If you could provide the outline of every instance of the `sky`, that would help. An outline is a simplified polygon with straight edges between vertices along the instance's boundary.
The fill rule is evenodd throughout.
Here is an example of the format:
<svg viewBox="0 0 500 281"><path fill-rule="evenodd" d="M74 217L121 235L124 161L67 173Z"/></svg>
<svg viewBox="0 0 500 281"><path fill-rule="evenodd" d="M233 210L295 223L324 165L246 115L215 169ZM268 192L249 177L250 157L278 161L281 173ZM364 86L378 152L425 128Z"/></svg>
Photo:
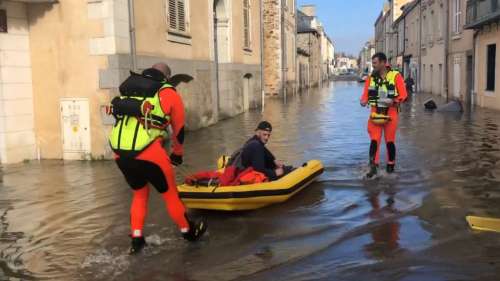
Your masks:
<svg viewBox="0 0 500 281"><path fill-rule="evenodd" d="M387 0L297 0L297 8L305 4L312 4L316 5L316 12L319 19L323 24L327 33L334 43L335 47L335 52L344 52L353 55L358 56L359 52L366 41L374 37L374 23L382 9L383 3Z"/></svg>

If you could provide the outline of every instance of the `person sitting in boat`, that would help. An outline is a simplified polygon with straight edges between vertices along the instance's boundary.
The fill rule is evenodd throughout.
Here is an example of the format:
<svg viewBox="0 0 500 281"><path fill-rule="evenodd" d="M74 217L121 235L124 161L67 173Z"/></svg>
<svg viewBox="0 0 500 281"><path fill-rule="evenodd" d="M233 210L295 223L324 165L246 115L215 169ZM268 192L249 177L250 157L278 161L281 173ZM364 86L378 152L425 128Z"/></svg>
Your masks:
<svg viewBox="0 0 500 281"><path fill-rule="evenodd" d="M259 183L277 180L282 177L291 172L294 168L290 166L286 166L281 162L276 160L274 156L265 146L269 140L272 131L272 127L270 123L266 121L261 121L258 126L253 137L248 140L242 148L233 153L230 157L222 156L219 160L218 166L219 170L215 171L206 171L197 173L186 178L184 183L192 185L205 185L228 186L242 185Z"/></svg>
<svg viewBox="0 0 500 281"><path fill-rule="evenodd" d="M263 174L271 181L276 180L289 173L294 169L290 166L285 166L282 162L275 159L274 155L265 147L271 137L272 129L272 125L266 121L261 121L258 125L255 131L255 135L247 141L241 150L241 166L245 169L250 167L254 170Z"/></svg>

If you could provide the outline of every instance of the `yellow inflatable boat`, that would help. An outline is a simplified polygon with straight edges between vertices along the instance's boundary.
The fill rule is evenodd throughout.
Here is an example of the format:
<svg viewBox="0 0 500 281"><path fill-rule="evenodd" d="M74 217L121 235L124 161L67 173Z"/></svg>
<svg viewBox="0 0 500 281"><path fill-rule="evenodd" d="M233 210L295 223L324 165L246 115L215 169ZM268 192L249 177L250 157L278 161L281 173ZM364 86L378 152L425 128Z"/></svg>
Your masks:
<svg viewBox="0 0 500 281"><path fill-rule="evenodd" d="M250 185L230 186L215 187L182 185L178 186L179 194L182 200L188 208L197 209L220 210L226 211L247 210L251 210L261 208L270 205L284 202L316 180L319 175L323 173L323 166L321 162L317 160L311 160L284 177L276 181Z"/></svg>

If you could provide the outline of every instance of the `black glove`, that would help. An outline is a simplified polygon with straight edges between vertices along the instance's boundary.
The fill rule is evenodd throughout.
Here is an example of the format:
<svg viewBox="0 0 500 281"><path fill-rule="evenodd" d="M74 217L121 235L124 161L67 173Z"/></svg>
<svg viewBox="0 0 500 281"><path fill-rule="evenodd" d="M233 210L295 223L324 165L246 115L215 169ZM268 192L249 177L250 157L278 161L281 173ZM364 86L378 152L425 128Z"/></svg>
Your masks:
<svg viewBox="0 0 500 281"><path fill-rule="evenodd" d="M173 153L170 156L171 163L176 166L178 166L182 164L183 162L183 156L181 155L177 155Z"/></svg>

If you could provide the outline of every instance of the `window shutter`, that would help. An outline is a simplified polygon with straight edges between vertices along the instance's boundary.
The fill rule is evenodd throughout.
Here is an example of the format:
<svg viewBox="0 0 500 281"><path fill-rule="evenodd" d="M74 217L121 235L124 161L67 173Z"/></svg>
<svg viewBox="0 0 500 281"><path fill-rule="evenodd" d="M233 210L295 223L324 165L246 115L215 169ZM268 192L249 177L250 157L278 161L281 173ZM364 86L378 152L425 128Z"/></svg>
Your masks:
<svg viewBox="0 0 500 281"><path fill-rule="evenodd" d="M178 0L177 3L177 7L178 25L178 30L182 32L186 32L187 28L186 27L186 19L185 0Z"/></svg>
<svg viewBox="0 0 500 281"><path fill-rule="evenodd" d="M7 25L7 17L6 10L0 10L0 33L6 33L8 32Z"/></svg>
<svg viewBox="0 0 500 281"><path fill-rule="evenodd" d="M172 29L176 30L178 29L177 20L177 9L176 5L177 1L175 0L169 0L168 5L169 23L169 28Z"/></svg>
<svg viewBox="0 0 500 281"><path fill-rule="evenodd" d="M243 0L244 11L243 15L244 33L244 46L246 47L250 47L250 17L249 0Z"/></svg>

